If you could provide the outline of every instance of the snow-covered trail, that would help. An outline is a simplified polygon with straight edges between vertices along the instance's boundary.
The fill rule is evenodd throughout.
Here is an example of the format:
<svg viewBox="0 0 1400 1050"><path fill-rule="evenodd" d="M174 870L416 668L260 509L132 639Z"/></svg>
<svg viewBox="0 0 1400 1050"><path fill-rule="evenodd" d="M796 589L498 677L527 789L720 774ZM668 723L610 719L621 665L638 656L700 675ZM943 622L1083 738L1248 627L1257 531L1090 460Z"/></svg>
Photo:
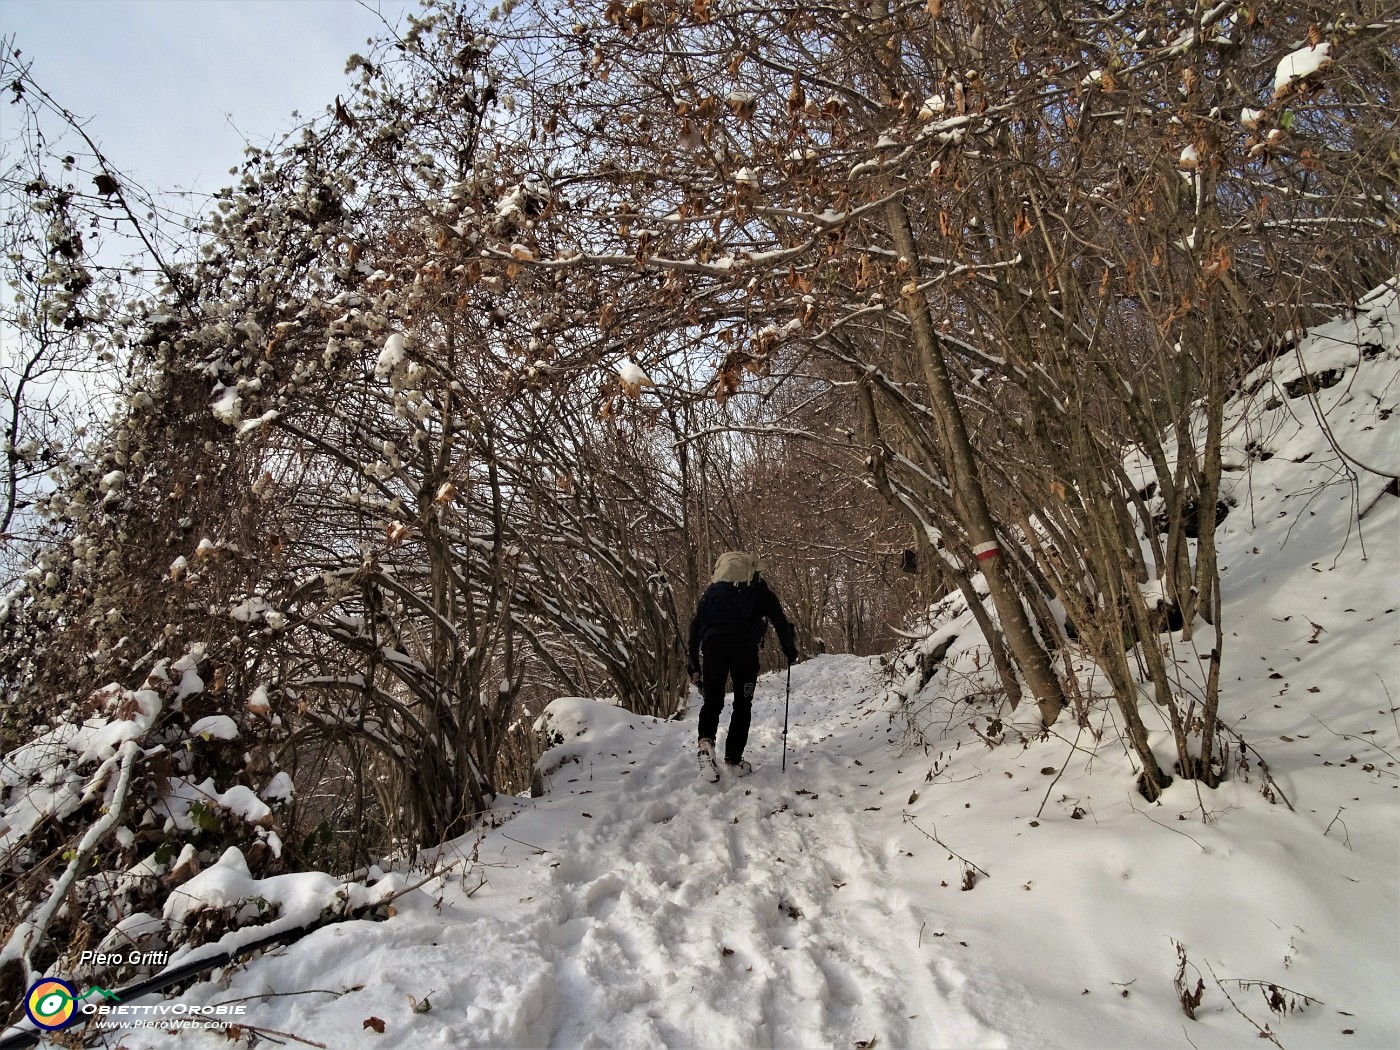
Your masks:
<svg viewBox="0 0 1400 1050"><path fill-rule="evenodd" d="M250 1024L341 1048L397 1046L552 1047L856 1047L1006 1046L1005 1037L976 1013L960 960L969 950L909 890L918 861L899 840L888 718L878 707L871 660L828 655L794 667L787 771L781 771L783 678L772 674L760 682L748 755L757 768L751 777L706 784L696 778L695 717L665 723L585 700L555 702L551 724L567 741L550 752L547 796L502 803L515 813L500 827L441 851L440 859L461 862L450 877L400 899L390 921L342 923L182 993L183 1002L207 1004L248 998ZM122 1046L170 1046L165 1033L127 1031ZM185 1031L182 1046L227 1046L223 1036Z"/></svg>
<svg viewBox="0 0 1400 1050"><path fill-rule="evenodd" d="M520 945L554 943L553 963L564 1000L583 1007L561 1021L551 1043L558 1046L851 1046L874 1037L893 1046L997 1046L1005 1042L961 1001L955 943L945 948L927 931L938 928L901 892L891 868L902 855L892 842L872 841L844 793L861 761L862 742L881 750L886 739L878 732L831 733L843 707L870 697L874 687L868 660L832 657L809 673L797 667L789 771L780 772L781 718L780 677L772 676L761 687L749 752L759 766L752 777L709 785L696 781L692 722L653 726L658 746L627 786L632 787L590 808L594 825L578 843L565 843L553 875L553 897L514 934ZM882 727L886 720L872 713L867 721Z"/></svg>

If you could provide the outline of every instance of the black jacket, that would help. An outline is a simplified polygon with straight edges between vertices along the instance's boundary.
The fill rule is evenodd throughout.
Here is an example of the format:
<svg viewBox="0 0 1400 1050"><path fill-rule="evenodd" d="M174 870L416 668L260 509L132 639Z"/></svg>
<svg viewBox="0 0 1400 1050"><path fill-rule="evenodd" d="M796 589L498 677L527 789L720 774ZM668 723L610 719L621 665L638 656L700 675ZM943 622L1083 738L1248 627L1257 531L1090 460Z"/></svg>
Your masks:
<svg viewBox="0 0 1400 1050"><path fill-rule="evenodd" d="M789 663L796 659L794 629L785 615L778 599L760 576L746 585L724 581L711 583L702 596L689 630L689 669L692 674L699 669L701 645L706 637L721 632L751 643L756 651L767 629L767 621L772 621L782 649Z"/></svg>

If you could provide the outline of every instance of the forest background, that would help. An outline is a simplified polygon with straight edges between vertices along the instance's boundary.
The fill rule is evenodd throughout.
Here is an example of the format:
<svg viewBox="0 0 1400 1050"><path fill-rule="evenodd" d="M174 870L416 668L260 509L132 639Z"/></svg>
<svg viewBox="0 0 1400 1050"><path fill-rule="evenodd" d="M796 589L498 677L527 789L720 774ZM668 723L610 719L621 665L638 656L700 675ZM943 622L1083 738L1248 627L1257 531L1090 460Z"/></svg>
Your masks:
<svg viewBox="0 0 1400 1050"><path fill-rule="evenodd" d="M6 326L23 335L24 356L6 377L5 588L0 610L4 750L29 756L6 771L6 791L28 807L5 830L5 991L132 915L158 913L171 888L233 844L259 875L297 867L342 872L464 833L496 793L528 790L536 754L532 717L557 695L612 697L627 710L669 717L685 695L684 624L720 550L761 553L807 651L885 652L910 614L957 590L986 637L987 701L1011 721L1088 723L1072 653L1088 653L1106 676L1148 800L1178 776L1213 785L1229 773L1217 717L1224 624L1213 530L1233 509L1221 489L1224 405L1253 369L1396 275L1396 19L1381 3L863 4L755 8L722 3L553 4L539 0L484 13L434 2L347 66L351 79L325 115L247 156L209 214L179 215L117 169L11 49L0 56L11 115L5 173ZM1359 517L1395 481L1393 465L1364 462L1337 446ZM75 420L53 395L79 376L105 391L101 417ZM1205 653L1202 688L1182 688L1174 645ZM1170 727L1170 755L1152 748L1141 707L1159 707Z"/></svg>

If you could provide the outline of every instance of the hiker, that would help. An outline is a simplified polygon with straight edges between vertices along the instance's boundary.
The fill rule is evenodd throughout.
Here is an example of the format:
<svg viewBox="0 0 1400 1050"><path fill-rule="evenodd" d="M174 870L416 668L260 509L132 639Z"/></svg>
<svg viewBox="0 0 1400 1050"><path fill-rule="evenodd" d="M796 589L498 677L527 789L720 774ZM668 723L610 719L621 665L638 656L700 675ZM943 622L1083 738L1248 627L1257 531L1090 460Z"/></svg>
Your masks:
<svg viewBox="0 0 1400 1050"><path fill-rule="evenodd" d="M711 581L700 600L689 630L689 672L691 681L702 689L703 702L699 717L699 760L702 774L718 781L720 771L715 759L715 740L728 680L733 680L734 700L726 739L725 765L732 776L746 776L753 768L743 758L750 726L752 699L759 671L759 651L770 619L789 665L797 659L793 627L785 615L779 601L760 574L762 566L757 557L745 552L729 551L719 556Z"/></svg>

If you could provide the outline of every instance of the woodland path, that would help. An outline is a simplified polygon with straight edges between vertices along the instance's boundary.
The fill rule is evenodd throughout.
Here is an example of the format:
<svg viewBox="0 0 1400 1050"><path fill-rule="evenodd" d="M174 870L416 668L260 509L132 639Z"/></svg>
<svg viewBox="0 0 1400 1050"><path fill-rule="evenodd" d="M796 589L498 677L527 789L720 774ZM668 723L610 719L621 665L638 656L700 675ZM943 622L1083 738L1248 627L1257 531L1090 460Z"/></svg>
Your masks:
<svg viewBox="0 0 1400 1050"><path fill-rule="evenodd" d="M553 1046L855 1046L876 1037L883 1046L1004 1046L1002 1038L961 1003L960 945L934 936L941 926L902 893L890 868L910 859L894 841L874 840L863 831L865 799L860 775L887 745L885 714L873 710L875 687L868 660L845 657L794 668L788 771L780 771L783 677L773 674L761 683L749 753L757 768L752 776L711 785L696 780L692 722L648 724L641 736L647 752L622 792L604 794L589 808L588 853L559 848L549 896L508 938L521 950L547 945L562 1001L575 1004L551 1035ZM554 792L588 791L585 771L568 765L555 776Z"/></svg>

